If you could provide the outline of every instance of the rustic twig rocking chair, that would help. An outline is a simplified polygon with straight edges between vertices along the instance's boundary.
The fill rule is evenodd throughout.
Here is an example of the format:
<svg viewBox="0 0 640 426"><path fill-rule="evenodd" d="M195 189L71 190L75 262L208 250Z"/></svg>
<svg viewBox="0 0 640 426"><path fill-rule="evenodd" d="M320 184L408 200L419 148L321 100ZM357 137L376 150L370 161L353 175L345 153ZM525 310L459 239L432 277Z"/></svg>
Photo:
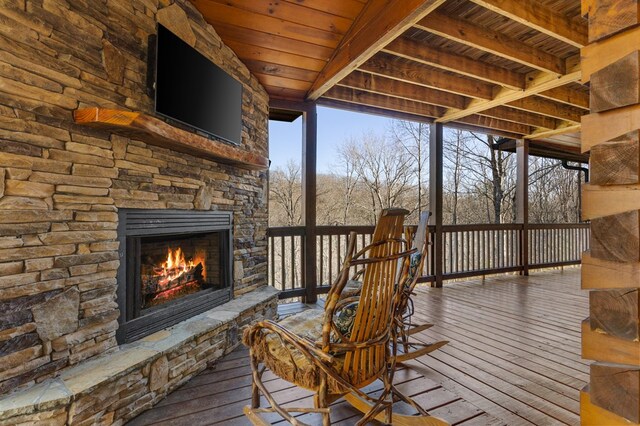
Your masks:
<svg viewBox="0 0 640 426"><path fill-rule="evenodd" d="M395 320L398 345L402 345L403 352L396 355L396 363L404 362L427 354L445 345L449 341L440 341L432 343L422 343L410 339L410 337L433 326L433 324L416 324L411 320L414 311L411 296L414 295L414 290L428 254L429 241L428 220L430 216L430 212L422 212L418 227L404 226L404 236L416 252L411 254L408 261L404 263L399 275L401 279L400 296L396 307ZM363 283L359 279L363 270L358 270L347 283L346 288L342 293L343 299L359 295Z"/></svg>
<svg viewBox="0 0 640 426"><path fill-rule="evenodd" d="M259 414L267 412L276 412L295 425L304 425L290 413L321 413L324 426L330 425L329 404L343 396L350 395L347 401L366 414L356 424L364 424L374 419L396 424L447 424L432 417L410 399L398 391L392 383L395 369L396 330L394 313L398 305L400 294L397 283L399 259L407 259L416 250L406 250L406 242L401 239L403 221L407 211L390 209L382 212L373 237L372 243L355 254L355 233L351 233L346 257L342 271L328 294L324 311L308 310L284 319L279 323L264 321L244 330L243 342L249 347L253 377L253 394L251 407L245 407L245 413L254 424L267 424ZM262 382L262 375L267 367L275 374L301 387L314 391L314 408L284 408L277 403ZM349 277L351 267L363 267L361 294L354 298L340 298L341 293ZM399 400L406 402L419 412L422 416L402 416L392 413L393 403ZM380 395L373 398L361 390L378 379L382 380L384 387ZM260 408L260 392L270 403L270 408ZM341 320L347 317L353 318L348 324Z"/></svg>

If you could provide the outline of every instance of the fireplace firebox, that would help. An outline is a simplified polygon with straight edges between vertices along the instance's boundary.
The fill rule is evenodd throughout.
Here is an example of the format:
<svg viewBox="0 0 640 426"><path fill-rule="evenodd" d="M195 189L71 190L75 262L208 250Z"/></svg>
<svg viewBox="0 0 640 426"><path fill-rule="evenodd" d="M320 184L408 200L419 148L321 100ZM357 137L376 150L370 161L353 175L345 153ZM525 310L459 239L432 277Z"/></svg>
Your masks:
<svg viewBox="0 0 640 426"><path fill-rule="evenodd" d="M118 303L120 310L120 324L116 339L121 343L133 341L167 327L230 300L232 292L231 264L232 260L232 216L229 212L124 209L120 209L118 232L120 243L120 267L118 273Z"/></svg>

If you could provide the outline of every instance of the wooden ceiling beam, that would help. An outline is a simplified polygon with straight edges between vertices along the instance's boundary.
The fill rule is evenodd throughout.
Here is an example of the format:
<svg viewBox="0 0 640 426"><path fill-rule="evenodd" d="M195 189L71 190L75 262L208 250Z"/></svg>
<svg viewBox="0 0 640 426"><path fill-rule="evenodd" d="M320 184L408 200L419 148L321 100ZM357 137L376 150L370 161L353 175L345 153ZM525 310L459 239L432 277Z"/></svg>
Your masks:
<svg viewBox="0 0 640 426"><path fill-rule="evenodd" d="M531 133L531 127L523 124L515 123L490 117L475 115L463 117L455 122L459 123L468 124L488 129L499 130L521 135L525 135Z"/></svg>
<svg viewBox="0 0 640 426"><path fill-rule="evenodd" d="M548 99L584 109L589 111L589 93L576 90L563 86L538 93L538 96Z"/></svg>
<svg viewBox="0 0 640 426"><path fill-rule="evenodd" d="M317 100L317 104L323 106L350 111L362 113L382 116L386 118L390 118L400 120L419 122L432 123L434 119L427 117L403 112L365 105L358 104L322 97Z"/></svg>
<svg viewBox="0 0 640 426"><path fill-rule="evenodd" d="M559 119L563 121L569 121L575 123L579 123L584 112L582 110L556 102L534 96L520 99L507 103L507 105L521 110L533 112L550 117Z"/></svg>
<svg viewBox="0 0 640 426"><path fill-rule="evenodd" d="M581 72L578 64L573 66L568 73L559 77L553 73L543 72L536 72L531 75L527 85L526 89L519 91L503 88L490 100L475 99L471 101L467 108L463 110L450 110L442 117L437 120L439 122L455 121L463 117L481 112L488 109L515 101L548 90L579 80L581 77ZM569 58L568 62L573 64L573 58Z"/></svg>
<svg viewBox="0 0 640 426"><path fill-rule="evenodd" d="M558 120L553 118L504 106L499 106L482 111L477 115L487 116L525 125L547 129L555 129L558 125Z"/></svg>
<svg viewBox="0 0 640 426"><path fill-rule="evenodd" d="M540 4L539 0L471 0L472 2L492 11L536 30L549 36L563 41L578 48L584 47L588 42L588 30L586 22L582 22L571 20Z"/></svg>
<svg viewBox="0 0 640 426"><path fill-rule="evenodd" d="M387 45L382 51L397 56L412 60L413 61L491 83L517 90L525 89L525 75L464 56L438 50L427 45L408 38L400 37Z"/></svg>
<svg viewBox="0 0 640 426"><path fill-rule="evenodd" d="M358 112L379 115L389 118L429 123L433 122L433 117L423 115L423 111L416 105L417 109L410 112L406 109L393 109L397 106L404 108L408 105L391 105L392 103L376 100L376 94L366 99L360 94L343 91L341 87L335 86L318 99L318 105ZM488 117L473 116L464 118L464 122L447 123L447 127L481 133L489 134L517 139L530 131L530 127L495 119ZM372 101L372 103L362 103L363 100ZM342 100L343 97L350 100ZM490 125L495 127L487 127Z"/></svg>
<svg viewBox="0 0 640 426"><path fill-rule="evenodd" d="M462 109L466 106L468 99L463 96L458 95L426 87L408 83L381 76L363 72L356 70L339 82L338 85L355 89L416 101L444 107Z"/></svg>
<svg viewBox="0 0 640 426"><path fill-rule="evenodd" d="M460 43L469 46L479 49L541 71L561 75L565 74L566 70L565 63L561 58L511 38L501 33L435 11L419 21L415 26L423 30Z"/></svg>
<svg viewBox="0 0 640 426"><path fill-rule="evenodd" d="M439 117L445 110L444 108L409 100L381 95L359 90L338 86L334 86L322 96L325 98L360 104L363 104L380 108L399 111L432 118Z"/></svg>
<svg viewBox="0 0 640 426"><path fill-rule="evenodd" d="M564 134L571 133L575 133L581 131L581 125L576 123L568 122L562 122L557 128L553 129L544 129L538 128L528 135L524 136L525 139L543 139Z"/></svg>
<svg viewBox="0 0 640 426"><path fill-rule="evenodd" d="M493 98L494 86L490 84L470 78L454 75L429 67L413 62L409 62L403 59L382 53L370 59L359 67L360 70L377 75L379 75L397 80L441 90L456 94L479 99L489 100Z"/></svg>
<svg viewBox="0 0 640 426"><path fill-rule="evenodd" d="M307 94L307 99L315 100L322 96L326 91L375 54L383 47L445 2L447 0L370 0L343 39L331 58L312 85ZM376 14L372 16L368 10L376 6ZM380 4L385 4L381 9Z"/></svg>

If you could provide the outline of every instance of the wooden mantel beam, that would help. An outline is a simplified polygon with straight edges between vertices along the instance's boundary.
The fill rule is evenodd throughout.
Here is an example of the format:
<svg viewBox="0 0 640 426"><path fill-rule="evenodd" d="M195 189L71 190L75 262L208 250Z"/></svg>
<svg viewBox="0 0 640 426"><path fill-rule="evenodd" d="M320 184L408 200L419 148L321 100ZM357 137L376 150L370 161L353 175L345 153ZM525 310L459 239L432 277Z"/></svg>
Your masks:
<svg viewBox="0 0 640 426"><path fill-rule="evenodd" d="M492 11L536 30L547 35L565 42L578 48L584 47L588 41L588 30L586 22L573 21L540 4L539 0L471 0L472 2Z"/></svg>
<svg viewBox="0 0 640 426"><path fill-rule="evenodd" d="M474 48L479 49L538 70L562 76L566 71L565 62L560 58L542 50L508 37L503 34L439 12L434 12L419 21L415 26L423 30Z"/></svg>
<svg viewBox="0 0 640 426"><path fill-rule="evenodd" d="M360 65L370 58L388 43L394 39L445 2L447 0L370 0L345 36L332 57L320 73L307 94L307 100L316 100L339 81ZM375 14L370 13L372 9L376 10Z"/></svg>

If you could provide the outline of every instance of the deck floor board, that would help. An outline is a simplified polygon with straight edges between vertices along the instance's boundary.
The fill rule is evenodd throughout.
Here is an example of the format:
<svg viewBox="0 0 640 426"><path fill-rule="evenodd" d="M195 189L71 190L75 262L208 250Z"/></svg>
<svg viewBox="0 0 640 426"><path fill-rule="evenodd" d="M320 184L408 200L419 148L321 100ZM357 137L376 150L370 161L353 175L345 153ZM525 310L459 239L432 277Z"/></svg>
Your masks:
<svg viewBox="0 0 640 426"><path fill-rule="evenodd" d="M444 289L420 287L415 298L415 322L432 322L435 326L415 336L421 341L449 340L449 344L431 354L408 363L409 369L399 370L395 382L431 413L455 425L467 426L579 424L579 391L588 381L588 363L580 357L580 323L588 314L588 295L580 289L580 268L567 268L563 270L537 271L528 277L508 275L446 284ZM250 402L251 378L246 348L238 348L215 365L176 390L155 407L131 421L130 425L249 425L241 409ZM285 405L300 406L312 404L311 394L270 375L266 384ZM332 420L334 425L350 425L356 422L360 414L342 400L332 404ZM319 424L319 416L304 413L298 417L309 424ZM274 424L287 424L276 414L266 417ZM380 385L373 383L368 390L375 392L380 389ZM295 311L290 306L282 311Z"/></svg>

